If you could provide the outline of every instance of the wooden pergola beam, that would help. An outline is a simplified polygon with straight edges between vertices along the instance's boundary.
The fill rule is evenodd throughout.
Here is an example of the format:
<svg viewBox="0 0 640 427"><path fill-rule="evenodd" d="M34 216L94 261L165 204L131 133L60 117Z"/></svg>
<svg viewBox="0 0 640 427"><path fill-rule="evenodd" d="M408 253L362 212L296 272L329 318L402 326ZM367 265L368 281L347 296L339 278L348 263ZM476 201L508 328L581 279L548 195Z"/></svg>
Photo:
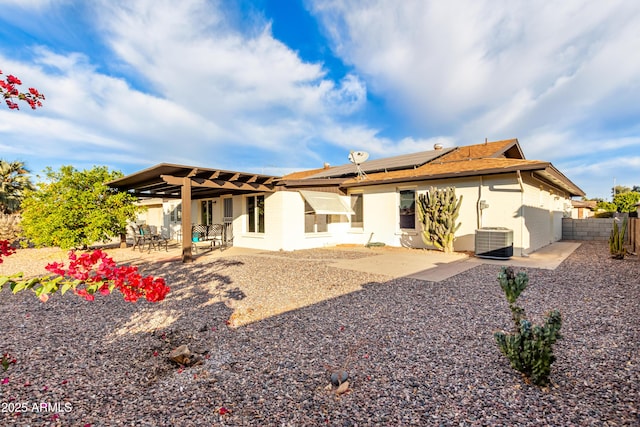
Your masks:
<svg viewBox="0 0 640 427"><path fill-rule="evenodd" d="M240 190L246 191L267 192L274 192L271 188L266 185L257 183L247 183L239 181L230 182L225 180L214 180L203 178L189 178L192 187L201 187L217 189ZM162 175L161 177L163 181L170 185L182 185L184 178L167 175Z"/></svg>

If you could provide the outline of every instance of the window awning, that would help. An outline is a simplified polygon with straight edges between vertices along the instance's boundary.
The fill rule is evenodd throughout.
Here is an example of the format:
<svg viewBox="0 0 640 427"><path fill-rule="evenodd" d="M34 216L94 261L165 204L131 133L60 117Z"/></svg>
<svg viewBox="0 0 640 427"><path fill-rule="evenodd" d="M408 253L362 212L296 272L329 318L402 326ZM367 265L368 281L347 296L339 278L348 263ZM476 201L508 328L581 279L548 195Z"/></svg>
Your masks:
<svg viewBox="0 0 640 427"><path fill-rule="evenodd" d="M323 215L323 214L332 215L353 215L355 214L351 208L345 205L338 194L303 190L298 191L308 203L316 214Z"/></svg>

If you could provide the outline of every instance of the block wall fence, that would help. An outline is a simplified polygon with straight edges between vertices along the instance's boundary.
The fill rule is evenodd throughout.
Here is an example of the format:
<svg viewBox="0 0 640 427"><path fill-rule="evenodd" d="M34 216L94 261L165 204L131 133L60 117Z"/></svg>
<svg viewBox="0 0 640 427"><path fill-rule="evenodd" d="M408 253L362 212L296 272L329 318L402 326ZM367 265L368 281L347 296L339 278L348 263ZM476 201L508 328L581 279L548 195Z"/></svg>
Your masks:
<svg viewBox="0 0 640 427"><path fill-rule="evenodd" d="M589 240L608 241L613 226L614 218L593 218L581 219L563 218L562 223L562 240ZM633 252L637 252L640 247L640 218L628 218L627 242Z"/></svg>

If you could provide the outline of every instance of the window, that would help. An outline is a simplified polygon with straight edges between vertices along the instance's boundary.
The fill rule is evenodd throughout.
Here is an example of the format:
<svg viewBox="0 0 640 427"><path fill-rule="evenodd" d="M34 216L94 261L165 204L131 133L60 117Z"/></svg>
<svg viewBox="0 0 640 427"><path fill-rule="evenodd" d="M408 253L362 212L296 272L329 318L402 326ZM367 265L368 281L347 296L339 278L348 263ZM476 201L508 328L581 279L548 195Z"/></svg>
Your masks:
<svg viewBox="0 0 640 427"><path fill-rule="evenodd" d="M252 232L265 233L264 202L264 194L259 196L252 196L247 198L247 206L248 226L247 228L248 232Z"/></svg>
<svg viewBox="0 0 640 427"><path fill-rule="evenodd" d="M214 202L211 200L206 200L201 202L201 224L206 225L211 225L213 222L213 208Z"/></svg>
<svg viewBox="0 0 640 427"><path fill-rule="evenodd" d="M400 229L415 229L415 190L401 190L399 194L399 207Z"/></svg>
<svg viewBox="0 0 640 427"><path fill-rule="evenodd" d="M225 223L227 221L231 221L233 217L233 202L232 198L227 198L223 199L223 207Z"/></svg>
<svg viewBox="0 0 640 427"><path fill-rule="evenodd" d="M351 194L351 208L354 213L351 217L351 228L363 228L363 194Z"/></svg>
<svg viewBox="0 0 640 427"><path fill-rule="evenodd" d="M309 233L328 232L328 226L331 222L331 215L342 216L352 215L354 213L340 196L335 193L300 190L300 193L304 200L305 229L305 233Z"/></svg>
<svg viewBox="0 0 640 427"><path fill-rule="evenodd" d="M170 221L173 222L180 222L182 218L181 211L182 211L181 206L182 208L181 203L178 204L171 207L170 216Z"/></svg>
<svg viewBox="0 0 640 427"><path fill-rule="evenodd" d="M326 214L316 214L316 212L309 203L305 199L305 233L328 232L328 225L330 222L330 215Z"/></svg>

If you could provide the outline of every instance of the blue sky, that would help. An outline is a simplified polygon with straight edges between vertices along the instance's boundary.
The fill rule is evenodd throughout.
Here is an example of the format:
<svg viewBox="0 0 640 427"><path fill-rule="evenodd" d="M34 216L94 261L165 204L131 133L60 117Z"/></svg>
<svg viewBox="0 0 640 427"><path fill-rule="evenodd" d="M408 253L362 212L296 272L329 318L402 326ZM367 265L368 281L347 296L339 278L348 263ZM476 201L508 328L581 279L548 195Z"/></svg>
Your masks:
<svg viewBox="0 0 640 427"><path fill-rule="evenodd" d="M33 85L47 96L44 108L32 112L25 103L18 112L0 108L0 159L24 161L36 175L48 166L72 165L80 169L102 164L127 174L163 162L273 174L346 163L349 150L365 150L374 158L431 149L435 143L457 146L518 137L527 159L550 161L591 197L609 198L612 185L640 186L640 3L635 0L584 1L416 0L284 0L178 0L0 0L0 70L21 77L25 89Z"/></svg>

